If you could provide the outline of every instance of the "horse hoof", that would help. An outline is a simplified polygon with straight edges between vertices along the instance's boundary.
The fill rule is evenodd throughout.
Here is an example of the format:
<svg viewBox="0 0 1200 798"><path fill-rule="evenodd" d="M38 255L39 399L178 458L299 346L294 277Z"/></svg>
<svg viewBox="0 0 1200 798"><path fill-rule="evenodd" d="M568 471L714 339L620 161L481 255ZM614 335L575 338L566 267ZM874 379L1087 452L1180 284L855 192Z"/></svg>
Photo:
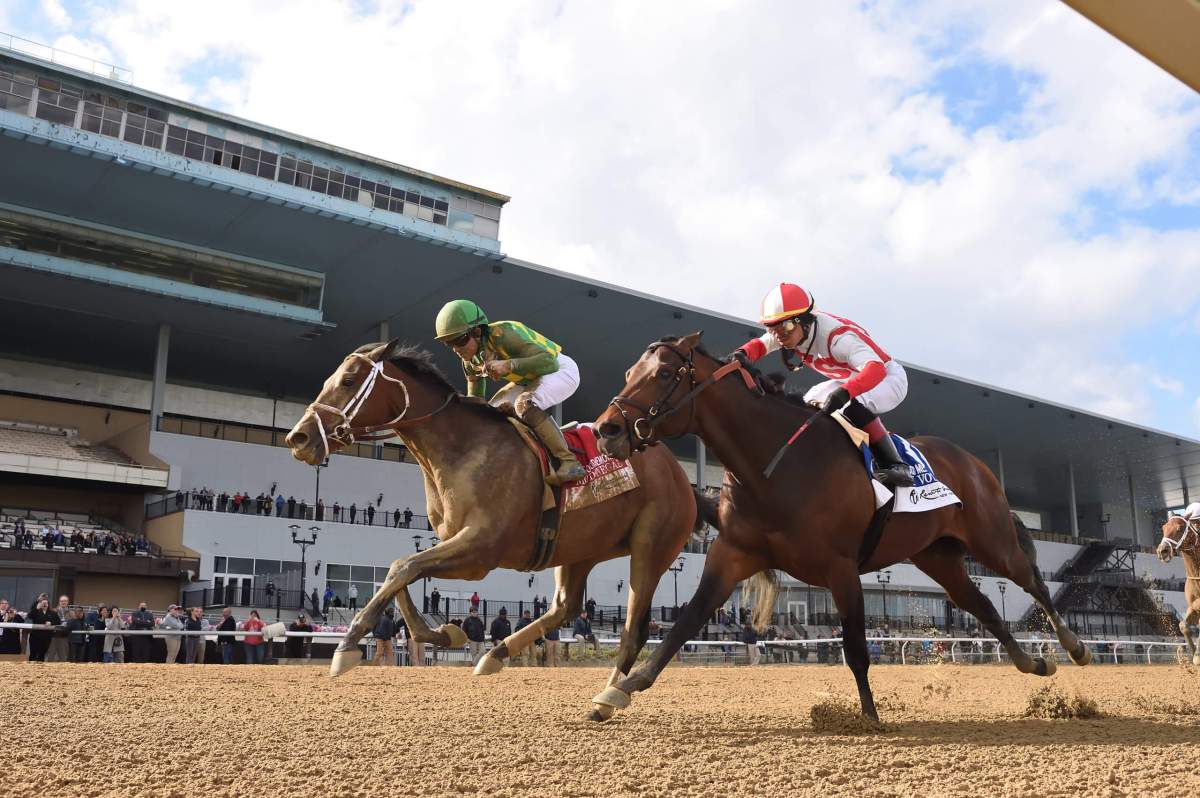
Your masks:
<svg viewBox="0 0 1200 798"><path fill-rule="evenodd" d="M587 720L597 722L604 722L611 718L616 710L611 706L597 704L587 715Z"/></svg>
<svg viewBox="0 0 1200 798"><path fill-rule="evenodd" d="M1081 646L1083 653L1077 657L1073 654L1071 656L1072 661L1079 666L1088 666L1092 661L1092 652L1085 646Z"/></svg>
<svg viewBox="0 0 1200 798"><path fill-rule="evenodd" d="M613 685L606 688L598 694L592 699L594 704L610 707L617 709L627 709L631 702L631 696Z"/></svg>
<svg viewBox="0 0 1200 798"><path fill-rule="evenodd" d="M489 655L484 655L478 662L473 672L474 676L481 676L492 675L501 671L504 667L504 661L498 657L494 657Z"/></svg>
<svg viewBox="0 0 1200 798"><path fill-rule="evenodd" d="M1057 668L1055 660L1038 657L1034 659L1035 664L1034 673L1037 675L1046 677L1051 676L1056 672Z"/></svg>
<svg viewBox="0 0 1200 798"><path fill-rule="evenodd" d="M436 631L447 636L450 641L449 648L461 648L467 645L468 639L466 633L462 630L460 626L453 624L442 624Z"/></svg>
<svg viewBox="0 0 1200 798"><path fill-rule="evenodd" d="M336 677L352 669L361 663L363 659L363 653L356 647L351 649L335 651L334 655L331 662L330 671L331 677Z"/></svg>
<svg viewBox="0 0 1200 798"><path fill-rule="evenodd" d="M1200 654L1194 654L1192 658L1192 664L1196 666L1200 666Z"/></svg>

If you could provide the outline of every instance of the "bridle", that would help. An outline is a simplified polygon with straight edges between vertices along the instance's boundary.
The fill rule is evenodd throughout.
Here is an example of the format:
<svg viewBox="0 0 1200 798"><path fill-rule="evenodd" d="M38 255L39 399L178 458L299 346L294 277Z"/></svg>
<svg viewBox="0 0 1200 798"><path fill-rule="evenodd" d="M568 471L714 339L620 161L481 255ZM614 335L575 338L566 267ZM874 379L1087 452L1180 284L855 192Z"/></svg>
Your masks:
<svg viewBox="0 0 1200 798"><path fill-rule="evenodd" d="M1190 520L1185 520L1184 531L1177 541L1164 534L1159 546L1166 544L1171 548L1173 554L1177 555L1187 551L1195 551L1200 543L1200 519L1194 519ZM1191 546L1185 550L1184 546L1190 537L1194 539Z"/></svg>
<svg viewBox="0 0 1200 798"><path fill-rule="evenodd" d="M395 436L398 426L414 424L434 416L446 407L454 399L455 393L449 393L441 405L426 415L406 420L405 417L411 406L411 399L405 382L384 373L385 360L374 361L365 354L356 352L349 356L365 360L370 366L366 376L353 397L341 409L314 400L307 408L313 415L320 433L325 457L331 454L329 440L334 441L346 447L358 441L379 441ZM363 427L351 427L352 420L367 402L380 377L399 385L404 395L404 407L396 417L386 423ZM320 410L337 415L340 420L327 434Z"/></svg>
<svg viewBox="0 0 1200 798"><path fill-rule="evenodd" d="M691 403L688 423L684 430L690 429L695 415L695 397L724 377L736 371L740 373L748 389L760 395L765 392L736 357L718 368L707 378L699 382L695 379L694 350L689 350L686 354L673 344L666 342L657 342L650 345L644 354L654 354L659 348L668 350L680 359L681 363L675 371L674 378L670 385L660 397L648 406L621 395L616 396L609 402L623 418L631 451L642 451L654 442L651 440L657 426L676 413L687 403ZM676 403L670 404L670 399L687 379L690 388ZM643 414L639 417L631 418L626 408L631 408ZM669 438L683 437L684 433Z"/></svg>

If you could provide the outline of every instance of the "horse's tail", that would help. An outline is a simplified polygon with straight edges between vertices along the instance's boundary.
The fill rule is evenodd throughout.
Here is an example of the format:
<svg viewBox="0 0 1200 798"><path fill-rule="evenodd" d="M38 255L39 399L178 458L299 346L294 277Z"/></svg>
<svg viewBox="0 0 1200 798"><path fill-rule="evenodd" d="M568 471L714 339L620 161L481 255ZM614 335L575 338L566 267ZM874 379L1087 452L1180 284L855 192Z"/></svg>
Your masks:
<svg viewBox="0 0 1200 798"><path fill-rule="evenodd" d="M1014 513L1010 513L1017 535L1018 545L1027 557L1035 573L1038 573L1036 565L1037 561L1036 547L1030 531L1020 518Z"/></svg>
<svg viewBox="0 0 1200 798"><path fill-rule="evenodd" d="M752 622L755 628L761 631L771 622L779 586L779 579L777 573L773 570L766 570L757 573L744 583L742 594L742 604L748 604L752 593L754 594L754 604L752 616Z"/></svg>
<svg viewBox="0 0 1200 798"><path fill-rule="evenodd" d="M709 488L703 489L693 488L693 492L697 509L697 515L693 530L693 534L701 532L706 525L711 526L719 532L720 530L718 509L720 488Z"/></svg>

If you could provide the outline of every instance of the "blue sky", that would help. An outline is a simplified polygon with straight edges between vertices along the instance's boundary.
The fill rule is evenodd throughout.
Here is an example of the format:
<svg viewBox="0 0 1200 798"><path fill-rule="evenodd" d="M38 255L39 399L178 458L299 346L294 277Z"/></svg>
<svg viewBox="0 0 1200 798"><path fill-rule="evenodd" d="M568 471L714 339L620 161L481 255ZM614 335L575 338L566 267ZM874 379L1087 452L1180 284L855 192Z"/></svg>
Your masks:
<svg viewBox="0 0 1200 798"><path fill-rule="evenodd" d="M843 4L691 4L689 13L623 0L604 3L323 2L242 3L233 17L199 3L133 0L111 3L0 0L0 29L127 66L140 86L514 195L501 226L505 251L520 257L750 318L769 285L782 279L806 284L830 310L865 324L895 357L1192 437L1200 435L1200 152L1200 101L1193 92L1062 4L1048 0Z"/></svg>

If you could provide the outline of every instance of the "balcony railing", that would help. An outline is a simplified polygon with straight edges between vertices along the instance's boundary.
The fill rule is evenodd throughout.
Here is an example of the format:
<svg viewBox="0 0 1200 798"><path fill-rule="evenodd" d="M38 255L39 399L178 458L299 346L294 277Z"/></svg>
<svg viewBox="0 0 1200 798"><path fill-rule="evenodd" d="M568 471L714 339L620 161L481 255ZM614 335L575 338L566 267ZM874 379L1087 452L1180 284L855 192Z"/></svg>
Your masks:
<svg viewBox="0 0 1200 798"><path fill-rule="evenodd" d="M287 448L285 441L286 431L270 427L176 415L165 415L159 418L157 429L162 432L235 442ZM353 456L392 462L414 462L403 445L398 443L368 444L354 444L337 452L334 456Z"/></svg>

